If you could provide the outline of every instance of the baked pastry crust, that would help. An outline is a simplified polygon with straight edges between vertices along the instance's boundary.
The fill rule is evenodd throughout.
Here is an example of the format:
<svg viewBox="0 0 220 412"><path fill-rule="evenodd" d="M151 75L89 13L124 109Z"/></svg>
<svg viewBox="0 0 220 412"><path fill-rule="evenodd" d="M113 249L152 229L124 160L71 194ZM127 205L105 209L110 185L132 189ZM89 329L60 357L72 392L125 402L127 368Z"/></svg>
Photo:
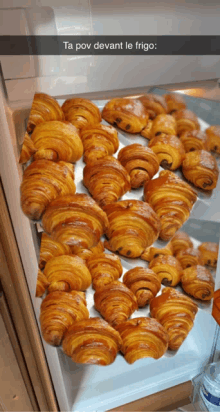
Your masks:
<svg viewBox="0 0 220 412"><path fill-rule="evenodd" d="M204 264L207 265L214 267L218 266L217 265L218 255L219 247L217 243L213 242L203 242L200 246L199 244L198 250L202 253Z"/></svg>
<svg viewBox="0 0 220 412"><path fill-rule="evenodd" d="M165 98L162 96L154 94L147 94L138 98L138 100L142 103L146 110L149 115L149 118L152 119L161 114L165 114L168 113L168 107Z"/></svg>
<svg viewBox="0 0 220 412"><path fill-rule="evenodd" d="M62 110L56 99L44 93L36 93L34 97L29 118L28 120L27 131L28 133L33 131L36 125L45 122L56 120L60 121L64 120L64 115Z"/></svg>
<svg viewBox="0 0 220 412"><path fill-rule="evenodd" d="M20 154L19 163L22 164L26 163L32 156L37 150L34 146L34 145L31 138L30 137L26 131L23 143L21 152Z"/></svg>
<svg viewBox="0 0 220 412"><path fill-rule="evenodd" d="M75 254L80 257L84 260L87 261L90 257L98 255L104 252L104 245L102 241L99 241L97 245L89 249L83 249L77 246L70 246L70 248L72 252L72 254Z"/></svg>
<svg viewBox="0 0 220 412"><path fill-rule="evenodd" d="M168 94L164 95L165 100L168 107L168 113L171 114L176 111L179 110L186 109L187 106L186 105L184 98L180 95L176 93L170 93L172 94Z"/></svg>
<svg viewBox="0 0 220 412"><path fill-rule="evenodd" d="M204 263L202 254L199 250L192 247L193 248L189 248L179 251L176 255L176 257L180 263L183 269L187 268L191 266L198 265L203 265Z"/></svg>
<svg viewBox="0 0 220 412"><path fill-rule="evenodd" d="M207 136L205 132L198 130L194 130L190 131L186 131L182 133L180 137L180 141L183 143L185 151L188 152L189 152L197 150L207 150Z"/></svg>
<svg viewBox="0 0 220 412"><path fill-rule="evenodd" d="M186 232L182 231L178 231L171 240L173 251L174 256L176 256L180 251L185 250L189 248L193 248L193 244L189 236Z"/></svg>
<svg viewBox="0 0 220 412"><path fill-rule="evenodd" d="M182 274L182 267L178 260L173 256L165 255L159 255L159 256L150 261L149 268L150 269L151 269L156 273L160 280L163 285L167 286L175 286L180 282Z"/></svg>
<svg viewBox="0 0 220 412"><path fill-rule="evenodd" d="M35 296L38 297L42 297L45 292L50 284L48 280L41 270L38 270L37 283L36 288L36 292Z"/></svg>
<svg viewBox="0 0 220 412"><path fill-rule="evenodd" d="M166 114L160 114L153 120L152 127L150 132L151 136L151 138L159 136L163 134L168 135L172 135L176 136L177 132L177 129L176 122L173 116Z"/></svg>
<svg viewBox="0 0 220 412"><path fill-rule="evenodd" d="M151 269L147 268L140 267L136 267L131 269L124 274L123 279L123 283L136 295L137 301L139 307L143 307L150 303L151 300L156 296L159 291L161 287L161 283L157 275Z"/></svg>
<svg viewBox="0 0 220 412"><path fill-rule="evenodd" d="M63 103L62 108L65 116L65 120L71 123L80 131L85 127L92 126L96 124L101 122L101 114L98 107L91 101L86 99L80 98L71 98L73 99L68 99Z"/></svg>
<svg viewBox="0 0 220 412"><path fill-rule="evenodd" d="M145 260L149 262L160 255L167 255L172 256L173 254L173 250L172 243L170 242L163 248L157 248L153 246L146 248L144 252L142 253L141 258L143 260Z"/></svg>
<svg viewBox="0 0 220 412"><path fill-rule="evenodd" d="M173 135L166 135L162 134L157 136L150 140L148 147L151 148L156 155L158 159L161 166L165 169L171 170L175 170L180 167L184 158L185 154L184 146L183 145L179 138Z"/></svg>
<svg viewBox="0 0 220 412"><path fill-rule="evenodd" d="M182 287L186 293L192 296L197 299L207 301L211 300L214 294L214 281L212 276L209 270L203 266L199 265L195 265L183 270L183 274L181 279Z"/></svg>
<svg viewBox="0 0 220 412"><path fill-rule="evenodd" d="M141 136L142 136L148 139L149 141L152 137L152 131L153 121L149 119L147 124L141 132L140 131Z"/></svg>
<svg viewBox="0 0 220 412"><path fill-rule="evenodd" d="M59 242L57 242L44 232L42 233L40 249L39 264L39 268L42 269L44 268L46 264L51 258L63 255L72 255L71 250L69 246L64 244L62 244Z"/></svg>
<svg viewBox="0 0 220 412"><path fill-rule="evenodd" d="M84 161L85 163L93 161L109 155L113 155L118 149L119 145L118 135L117 131L114 127L101 124L96 125L87 127L81 130L80 138L81 137L84 149Z"/></svg>
<svg viewBox="0 0 220 412"><path fill-rule="evenodd" d="M220 126L218 125L213 125L206 129L207 139L207 150L215 152L219 154L220 154Z"/></svg>
<svg viewBox="0 0 220 412"><path fill-rule="evenodd" d="M182 109L184 110L179 110L172 113L172 116L175 118L176 122L177 130L177 134L180 136L183 132L196 130L200 130L200 125L197 117L195 113L187 109Z"/></svg>
<svg viewBox="0 0 220 412"><path fill-rule="evenodd" d="M120 260L118 256L114 254L102 253L91 257L87 261L87 265L90 271L92 278L93 287L95 290L99 289L108 284L120 278L123 272L123 268Z"/></svg>
<svg viewBox="0 0 220 412"><path fill-rule="evenodd" d="M185 158L182 164L182 170L184 177L195 185L195 186L207 191L211 190L215 188L217 184L219 172L218 167L216 160L208 151L201 150L186 153Z"/></svg>

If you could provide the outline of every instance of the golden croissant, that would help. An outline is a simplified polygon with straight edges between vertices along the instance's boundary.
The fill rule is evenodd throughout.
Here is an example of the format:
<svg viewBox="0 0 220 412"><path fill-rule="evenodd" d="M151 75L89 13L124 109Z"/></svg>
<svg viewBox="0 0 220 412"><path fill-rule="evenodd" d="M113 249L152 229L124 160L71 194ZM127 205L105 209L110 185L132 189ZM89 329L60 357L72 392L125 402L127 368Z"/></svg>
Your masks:
<svg viewBox="0 0 220 412"><path fill-rule="evenodd" d="M34 146L34 145L30 137L26 131L25 135L24 140L22 147L21 153L20 154L19 163L23 164L26 163L37 150Z"/></svg>
<svg viewBox="0 0 220 412"><path fill-rule="evenodd" d="M87 265L92 277L92 283L95 290L99 289L108 284L116 280L122 276L123 268L119 257L113 254L102 253L89 257L87 261Z"/></svg>
<svg viewBox="0 0 220 412"><path fill-rule="evenodd" d="M215 188L217 184L219 172L218 167L216 160L209 152L202 150L199 150L187 153L186 152L185 158L182 164L182 171L185 178L196 186L206 191L211 190Z"/></svg>
<svg viewBox="0 0 220 412"><path fill-rule="evenodd" d="M159 255L159 256L150 261L149 268L153 270L157 275L163 285L167 286L176 286L180 281L182 273L182 267L178 260L173 256L165 255Z"/></svg>
<svg viewBox="0 0 220 412"><path fill-rule="evenodd" d="M64 256L52 257L46 265L44 270L44 274L50 283L49 287L48 289L49 293L56 291L63 291L68 292L72 290L81 291L85 291L90 285L92 280L91 275L86 265L84 260L79 257L75 255L70 256L68 255L62 255Z"/></svg>
<svg viewBox="0 0 220 412"><path fill-rule="evenodd" d="M139 144L133 144L126 146L119 151L118 156L118 160L127 171L129 173L131 185L132 188L138 188L142 186L146 182L152 179L153 176L158 172L159 168L159 163L157 157L152 150Z"/></svg>
<svg viewBox="0 0 220 412"><path fill-rule="evenodd" d="M132 291L119 281L114 281L104 286L96 291L94 297L95 307L101 314L104 318L111 326L115 327L119 324L127 320L138 307L136 298Z"/></svg>
<svg viewBox="0 0 220 412"><path fill-rule="evenodd" d="M180 137L180 141L183 143L185 151L188 152L194 151L197 150L207 150L207 137L206 133L199 130L194 130L190 131L186 131L182 133Z"/></svg>
<svg viewBox="0 0 220 412"><path fill-rule="evenodd" d="M80 137L77 130L71 123L58 121L53 121L49 122L42 123L36 126L31 136L32 141L37 151L34 156L34 160L42 159L46 159L55 161L60 160L73 163L80 159L83 153L83 145Z"/></svg>
<svg viewBox="0 0 220 412"><path fill-rule="evenodd" d="M133 319L129 320L117 326L116 328L119 332L121 336L122 340L122 348L121 350L124 355L126 360L129 364L133 364L137 360L149 357L151 358L158 359L163 356L166 351L168 347L168 335L166 331L162 325L158 321L154 319L143 317Z"/></svg>
<svg viewBox="0 0 220 412"><path fill-rule="evenodd" d="M117 131L114 127L101 124L96 125L87 127L81 130L80 138L81 137L84 149L84 162L86 163L90 161L93 161L98 159L109 155L113 155L118 149L119 145L118 135Z"/></svg>
<svg viewBox="0 0 220 412"><path fill-rule="evenodd" d="M219 154L220 154L220 126L218 125L213 125L211 126L205 130L205 131L207 135L207 150L215 152Z"/></svg>
<svg viewBox="0 0 220 412"><path fill-rule="evenodd" d="M104 244L108 249L114 252L117 252L122 255L131 258L139 257L147 247L153 244L158 237L160 229L160 221L158 217L151 207L147 203L140 201L131 199L104 206L104 210L107 214L109 222L109 228L106 233L109 241Z"/></svg>
<svg viewBox="0 0 220 412"><path fill-rule="evenodd" d="M64 337L62 346L65 354L70 357L75 362L81 364L88 364L105 366L113 363L119 350L121 349L122 341L118 332L102 319L95 317L75 323L69 327Z"/></svg>
<svg viewBox="0 0 220 412"><path fill-rule="evenodd" d="M180 251L193 247L193 244L189 236L186 232L182 231L178 231L171 240L171 244L173 249L173 253L175 257Z"/></svg>
<svg viewBox="0 0 220 412"><path fill-rule="evenodd" d="M61 161L56 163L48 160L36 160L28 166L26 170L24 171L22 183L20 188L21 196L21 206L24 213L29 219L35 220L39 220L50 202L61 195L74 194L76 189L74 181L74 167L72 164Z"/></svg>
<svg viewBox="0 0 220 412"><path fill-rule="evenodd" d="M42 233L40 249L39 264L39 268L42 269L44 268L46 264L51 258L56 257L62 255L71 255L72 253L70 247L67 245L57 242L48 235L44 232Z"/></svg>
<svg viewBox="0 0 220 412"><path fill-rule="evenodd" d="M207 301L211 300L214 294L214 281L212 276L209 270L203 266L199 265L195 265L190 267L183 270L183 274L181 279L182 287L186 293L192 296L197 299Z"/></svg>
<svg viewBox="0 0 220 412"><path fill-rule="evenodd" d="M142 253L141 258L143 260L145 260L149 262L160 255L168 255L172 256L173 254L173 250L172 243L170 242L163 248L157 248L153 246L146 248L144 252Z"/></svg>
<svg viewBox="0 0 220 412"><path fill-rule="evenodd" d="M124 274L123 279L123 283L135 294L137 301L139 307L143 307L150 303L151 300L156 296L159 291L161 287L161 282L157 275L150 269L141 267L136 267L131 269Z"/></svg>
<svg viewBox="0 0 220 412"><path fill-rule="evenodd" d="M56 99L44 93L36 93L32 104L30 115L28 120L27 131L28 133L33 131L36 125L45 122L56 120L60 121L64 120L64 114Z"/></svg>
<svg viewBox="0 0 220 412"><path fill-rule="evenodd" d="M118 160L111 156L107 156L91 163L87 163L84 169L83 174L83 181L84 185L89 191L92 196L101 207L111 203L115 202L128 191L131 189L130 182L130 178L126 170L120 163Z"/></svg>
<svg viewBox="0 0 220 412"><path fill-rule="evenodd" d="M51 202L43 216L42 223L44 230L53 237L56 241L66 244L84 249L89 249L97 245L101 236L108 230L108 220L106 214L91 197L85 194L76 194L74 195L62 196Z"/></svg>
<svg viewBox="0 0 220 412"><path fill-rule="evenodd" d="M191 266L198 265L203 265L204 263L202 254L199 250L192 247L182 250L180 250L176 255L176 257L180 263L183 269L187 268Z"/></svg>
<svg viewBox="0 0 220 412"><path fill-rule="evenodd" d="M104 108L102 112L102 117L109 123L114 125L127 132L132 133L139 133L147 125L148 119L148 114L145 108L142 103L138 100L133 99L129 98L114 98L107 103Z"/></svg>
<svg viewBox="0 0 220 412"><path fill-rule="evenodd" d="M35 296L37 297L41 297L45 292L50 284L48 280L41 270L38 270L37 283L36 288L36 292Z"/></svg>
<svg viewBox="0 0 220 412"><path fill-rule="evenodd" d="M79 247L75 246L72 246L70 247L73 254L75 254L80 257L84 260L87 261L90 257L98 255L104 252L104 245L102 241L99 241L97 245L89 249L83 249Z"/></svg>
<svg viewBox="0 0 220 412"><path fill-rule="evenodd" d="M63 103L62 108L65 116L65 120L71 123L80 131L85 127L92 126L96 124L101 122L101 115L98 107L91 101L86 99L80 98L71 98L73 99L68 99Z"/></svg>
<svg viewBox="0 0 220 412"><path fill-rule="evenodd" d="M187 109L182 109L184 110L178 110L172 113L172 115L176 121L177 133L180 136L183 132L196 130L200 130L200 125L197 117L194 112L191 111Z"/></svg>
<svg viewBox="0 0 220 412"><path fill-rule="evenodd" d="M168 107L168 113L171 114L176 111L179 110L186 109L186 104L184 98L180 95L176 93L170 93L172 94L168 94L164 95L165 100Z"/></svg>
<svg viewBox="0 0 220 412"><path fill-rule="evenodd" d="M164 169L175 170L180 167L184 158L185 152L184 147L182 143L179 138L173 135L166 135L162 134L157 136L150 140L148 147L152 149L152 150L156 155L160 164Z"/></svg>
<svg viewBox="0 0 220 412"><path fill-rule="evenodd" d="M74 323L89 318L89 313L86 305L85 292L71 291L70 293L66 292L58 291L54 291L56 292L49 293L43 301L41 305L40 321L42 334L45 341L51 345L55 346L59 346L61 343L65 333L70 326Z"/></svg>
<svg viewBox="0 0 220 412"><path fill-rule="evenodd" d="M151 131L151 139L156 136L156 137L161 135L163 134L168 135L172 135L176 136L177 129L176 124L176 122L173 116L166 114L159 114L153 121Z"/></svg>
<svg viewBox="0 0 220 412"><path fill-rule="evenodd" d="M199 245L198 250L202 253L203 259L204 264L207 265L214 267L218 266L217 265L218 255L219 247L217 243L213 242L204 242Z"/></svg>
<svg viewBox="0 0 220 412"><path fill-rule="evenodd" d="M156 297L151 301L150 308L151 316L159 321L168 333L169 339L169 349L174 350L178 350L192 328L194 323L194 319L198 309L197 305L190 298L186 296L174 289L166 287L162 290L162 294Z"/></svg>
<svg viewBox="0 0 220 412"><path fill-rule="evenodd" d="M161 223L160 238L164 240L170 240L176 232L188 218L192 208L197 198L195 191L190 186L171 171L162 171L157 179L154 179L147 183L144 188L144 195L145 201L149 203L157 214L160 219Z"/></svg>
<svg viewBox="0 0 220 412"><path fill-rule="evenodd" d="M157 116L161 114L165 114L168 113L168 107L165 98L162 96L154 94L147 94L138 98L138 100L142 103L146 110L149 115L150 119L154 119Z"/></svg>

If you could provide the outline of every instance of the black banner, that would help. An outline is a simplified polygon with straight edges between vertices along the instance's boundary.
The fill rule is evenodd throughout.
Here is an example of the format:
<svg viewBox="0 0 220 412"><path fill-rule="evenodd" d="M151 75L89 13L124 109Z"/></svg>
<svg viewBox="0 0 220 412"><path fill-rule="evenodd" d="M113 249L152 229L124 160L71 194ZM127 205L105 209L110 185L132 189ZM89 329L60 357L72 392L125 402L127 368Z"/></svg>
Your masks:
<svg viewBox="0 0 220 412"><path fill-rule="evenodd" d="M157 36L143 36L139 35L137 36L0 36L0 55L196 55L220 55L220 36L196 36L175 36L171 35Z"/></svg>

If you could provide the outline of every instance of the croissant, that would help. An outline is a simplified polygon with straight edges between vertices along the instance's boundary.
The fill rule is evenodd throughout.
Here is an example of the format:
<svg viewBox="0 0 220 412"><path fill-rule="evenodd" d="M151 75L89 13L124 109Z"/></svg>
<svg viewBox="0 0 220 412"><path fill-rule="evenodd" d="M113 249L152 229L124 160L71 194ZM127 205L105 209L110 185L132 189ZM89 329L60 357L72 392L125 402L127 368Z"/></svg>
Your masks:
<svg viewBox="0 0 220 412"><path fill-rule="evenodd" d="M105 366L113 363L119 350L121 349L122 341L118 332L102 319L95 317L75 323L69 327L64 337L62 346L65 354L70 357L74 362L82 364L93 364Z"/></svg>
<svg viewBox="0 0 220 412"><path fill-rule="evenodd" d="M187 109L182 109L184 110L179 110L172 113L172 115L176 121L177 130L177 134L180 136L183 132L196 130L200 130L200 125L197 117L194 112L191 111Z"/></svg>
<svg viewBox="0 0 220 412"><path fill-rule="evenodd" d="M83 249L79 247L73 246L70 247L72 251L73 254L75 254L80 257L84 260L87 261L90 257L98 255L104 252L104 245L102 241L98 241L100 242L95 246L89 249Z"/></svg>
<svg viewBox="0 0 220 412"><path fill-rule="evenodd" d="M148 123L147 124L141 132L140 131L141 136L142 136L148 139L149 141L152 137L152 128L153 122L152 120L148 120Z"/></svg>
<svg viewBox="0 0 220 412"><path fill-rule="evenodd" d="M157 115L164 114L168 113L168 107L164 97L159 95L153 94L147 94L138 98L138 100L142 103L146 110L149 115L150 120L151 119L154 119Z"/></svg>
<svg viewBox="0 0 220 412"><path fill-rule="evenodd" d="M121 277L123 270L119 257L113 254L102 253L91 257L87 260L87 265L92 276L93 287L95 290L99 289L108 284L116 280Z"/></svg>
<svg viewBox="0 0 220 412"><path fill-rule="evenodd" d="M81 130L81 137L84 149L84 162L93 161L98 159L109 155L113 155L118 149L119 145L118 135L117 131L114 127L101 124L96 124L98 125L88 127Z"/></svg>
<svg viewBox="0 0 220 412"><path fill-rule="evenodd" d="M207 190L211 190L215 188L217 184L219 172L218 167L216 160L209 152L202 150L198 150L196 151L190 152L185 155L185 158L182 164L182 170L184 177L195 185L195 186L207 191Z"/></svg>
<svg viewBox="0 0 220 412"><path fill-rule="evenodd" d="M207 150L216 152L216 153L220 154L220 126L218 125L213 125L206 129L205 131L207 135Z"/></svg>
<svg viewBox="0 0 220 412"><path fill-rule="evenodd" d="M176 126L176 122L173 116L166 114L159 114L153 121L151 131L151 139L156 136L160 136L162 134L168 135L172 135L176 136L177 129Z"/></svg>
<svg viewBox="0 0 220 412"><path fill-rule="evenodd" d="M40 249L39 264L39 268L42 269L44 268L46 264L51 258L63 255L72 255L71 250L69 246L55 241L49 236L45 233L44 232L42 233Z"/></svg>
<svg viewBox="0 0 220 412"><path fill-rule="evenodd" d="M95 309L99 311L104 318L111 326L115 327L119 324L127 320L138 307L136 298L132 291L119 281L116 280L104 286L96 291L94 295Z"/></svg>
<svg viewBox="0 0 220 412"><path fill-rule="evenodd" d="M69 122L81 131L85 127L92 126L96 124L101 122L101 115L98 107L94 103L89 100L81 98L73 98L65 101L62 106L63 111L65 116L65 120Z"/></svg>
<svg viewBox="0 0 220 412"><path fill-rule="evenodd" d="M50 283L50 285L48 289L49 293L56 291L63 291L68 292L72 290L81 291L85 291L90 285L92 280L91 275L86 265L84 260L79 257L75 255L69 256L65 255L63 256L53 257L46 265L44 270L44 274Z"/></svg>
<svg viewBox="0 0 220 412"><path fill-rule="evenodd" d="M119 151L118 156L119 161L125 168L129 174L130 178L131 186L133 188L137 188L142 187L144 183L148 181L158 172L159 168L159 163L156 156L152 150L139 144L133 144L126 146Z"/></svg>
<svg viewBox="0 0 220 412"><path fill-rule="evenodd" d="M37 283L36 288L36 292L35 296L37 297L41 297L43 295L50 284L47 279L45 275L39 270L38 269Z"/></svg>
<svg viewBox="0 0 220 412"><path fill-rule="evenodd" d="M160 255L168 255L172 256L173 254L173 250L172 243L170 242L163 248L149 247L145 249L146 250L142 253L141 258L143 260L145 260L149 262Z"/></svg>
<svg viewBox="0 0 220 412"><path fill-rule="evenodd" d="M178 231L174 236L171 241L172 249L173 247L173 253L175 257L180 251L185 250L189 248L193 248L193 244L188 234L182 231Z"/></svg>
<svg viewBox="0 0 220 412"><path fill-rule="evenodd" d="M189 152L197 150L207 150L207 135L203 132L199 130L195 130L191 131L186 131L181 134L180 139L180 140L183 144L184 148L186 152Z"/></svg>
<svg viewBox="0 0 220 412"><path fill-rule="evenodd" d="M166 351L168 347L168 334L164 328L159 322L154 319L142 317L129 320L117 326L117 330L118 330L121 336L122 340L122 348L121 350L125 357L126 361L130 364L132 364L139 359L148 357L158 359L163 356Z"/></svg>
<svg viewBox="0 0 220 412"><path fill-rule="evenodd" d="M106 233L109 240L103 244L112 252L119 252L119 254L130 258L139 257L143 252L145 248L153 244L158 237L160 229L160 221L157 215L149 205L141 201L131 199L104 206L104 210L107 214L109 222L109 228Z"/></svg>
<svg viewBox="0 0 220 412"><path fill-rule="evenodd" d="M36 151L37 149L35 148L33 143L30 137L26 131L25 135L19 160L19 163L22 164L26 163Z"/></svg>
<svg viewBox="0 0 220 412"><path fill-rule="evenodd" d="M159 291L161 287L161 283L158 277L151 269L147 268L140 267L136 267L131 269L124 274L123 279L123 283L135 294L137 301L138 307L143 307L150 303L153 297L155 297Z"/></svg>
<svg viewBox="0 0 220 412"><path fill-rule="evenodd" d="M114 98L107 103L104 108L102 112L102 117L109 123L119 127L121 129L130 133L139 133L147 125L148 119L148 114L145 108L142 103L138 100L133 99L129 98Z"/></svg>
<svg viewBox="0 0 220 412"><path fill-rule="evenodd" d="M178 350L189 333L193 326L194 319L198 309L197 305L188 297L179 292L175 289L166 287L162 290L162 294L156 297L152 300L150 304L150 308L151 316L157 319L165 329L167 331L169 338L169 349L174 350Z"/></svg>
<svg viewBox="0 0 220 412"><path fill-rule="evenodd" d="M30 164L24 172L22 183L20 188L21 194L21 206L24 213L29 219L35 220L39 220L47 207L51 201L61 195L74 194L76 189L74 181L74 167L72 164L60 161L56 163L51 161L41 159L43 160L37 160Z"/></svg>
<svg viewBox="0 0 220 412"><path fill-rule="evenodd" d="M86 305L85 292L71 291L70 293L66 292L58 291L54 291L56 292L49 293L43 301L41 305L40 321L42 334L45 341L51 345L56 346L60 345L66 331L73 323L84 320L89 318L89 313Z"/></svg>
<svg viewBox="0 0 220 412"><path fill-rule="evenodd" d="M97 245L101 236L108 230L108 220L106 214L91 197L85 194L74 194L76 195L62 196L51 202L43 216L42 223L44 230L53 237L56 241L73 246L77 246L83 249L89 249Z"/></svg>
<svg viewBox="0 0 220 412"><path fill-rule="evenodd" d="M172 94L168 94L164 95L165 100L168 107L168 113L171 114L176 111L179 110L186 109L187 106L186 105L184 98L180 95L176 93L170 93Z"/></svg>
<svg viewBox="0 0 220 412"><path fill-rule="evenodd" d="M195 191L186 183L172 172L168 171L162 171L157 179L154 179L147 183L144 188L144 198L152 207L160 219L161 223L160 238L164 240L170 240L178 229L179 229L188 218L191 210L197 198Z"/></svg>
<svg viewBox="0 0 220 412"><path fill-rule="evenodd" d="M180 250L176 255L176 257L180 263L183 269L196 265L203 265L204 263L202 254L199 250L192 247L193 248L189 248L182 250Z"/></svg>
<svg viewBox="0 0 220 412"><path fill-rule="evenodd" d="M27 131L28 133L33 131L36 125L37 125L41 123L50 121L55 120L61 121L64 120L64 115L62 110L57 101L52 97L44 93L36 93L34 97L29 118L28 120Z"/></svg>
<svg viewBox="0 0 220 412"><path fill-rule="evenodd" d="M34 145L37 151L34 156L34 160L42 159L46 159L55 161L62 160L68 162L75 162L81 158L83 153L83 145L77 130L71 123L58 121L53 121L49 122L42 123L36 126L31 136Z"/></svg>
<svg viewBox="0 0 220 412"><path fill-rule="evenodd" d="M184 291L188 294L194 297L194 298L206 301L211 300L214 294L214 281L211 274L209 270L203 266L199 265L195 265L190 267L183 270L183 274L181 280Z"/></svg>
<svg viewBox="0 0 220 412"><path fill-rule="evenodd" d="M178 260L173 256L165 255L160 255L151 261L150 260L149 269L153 270L157 275L163 285L167 286L176 286L180 281L182 273L182 267Z"/></svg>
<svg viewBox="0 0 220 412"><path fill-rule="evenodd" d="M120 163L118 160L111 156L106 156L106 157L99 159L95 162L89 163L85 166L83 173L83 181L84 185L89 191L92 196L101 207L111 203L115 202L128 191L131 189L130 182L130 178L126 170Z"/></svg>
<svg viewBox="0 0 220 412"><path fill-rule="evenodd" d="M217 266L218 254L219 248L217 243L211 242L204 242L200 245L199 245L198 249L202 254L203 260L205 265L210 265L208 266L216 267Z"/></svg>
<svg viewBox="0 0 220 412"><path fill-rule="evenodd" d="M161 134L163 135L156 136L150 140L148 147L152 149L155 154L156 154L160 164L164 169L175 170L180 167L184 158L185 152L184 147L182 143L178 137L171 135L167 135Z"/></svg>

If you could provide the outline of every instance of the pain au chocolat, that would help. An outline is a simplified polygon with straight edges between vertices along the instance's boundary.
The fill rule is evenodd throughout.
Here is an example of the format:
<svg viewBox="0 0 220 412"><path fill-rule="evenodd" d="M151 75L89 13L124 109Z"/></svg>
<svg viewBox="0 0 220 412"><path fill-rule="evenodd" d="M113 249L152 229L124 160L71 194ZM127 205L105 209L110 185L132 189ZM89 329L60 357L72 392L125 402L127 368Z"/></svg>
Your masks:
<svg viewBox="0 0 220 412"><path fill-rule="evenodd" d="M184 160L182 164L182 171L184 176L188 181L192 182L195 186L207 191L211 190L215 188L217 184L219 173L218 166L216 160L209 152L202 150L195 151L186 153Z"/></svg>
<svg viewBox="0 0 220 412"><path fill-rule="evenodd" d="M176 256L180 251L188 249L193 247L193 244L189 236L186 232L182 231L178 231L171 240L172 247L174 256Z"/></svg>
<svg viewBox="0 0 220 412"><path fill-rule="evenodd" d="M150 141L148 147L151 148L156 155L160 164L164 169L175 170L180 167L183 161L185 154L184 146L183 145L179 138L173 135L168 135L163 134L154 137Z"/></svg>
<svg viewBox="0 0 220 412"><path fill-rule="evenodd" d="M162 96L154 94L146 94L144 95L139 97L138 100L142 103L146 110L148 114L150 119L154 119L157 115L164 114L168 113L168 107L165 98Z"/></svg>
<svg viewBox="0 0 220 412"><path fill-rule="evenodd" d="M167 286L175 286L180 282L182 274L182 267L180 263L174 256L164 255L159 255L159 256L150 261L149 268L153 270L157 275L163 285Z"/></svg>
<svg viewBox="0 0 220 412"><path fill-rule="evenodd" d="M137 301L139 307L143 307L150 303L151 300L156 296L159 291L161 287L161 282L159 278L155 272L148 268L138 267L134 267L136 268L131 269L124 274L123 279L123 283L136 295Z"/></svg>
<svg viewBox="0 0 220 412"><path fill-rule="evenodd" d="M184 98L179 94L175 93L171 93L169 94L165 94L164 96L168 109L168 113L171 114L176 111L179 110L186 109L186 106L187 108Z"/></svg>
<svg viewBox="0 0 220 412"><path fill-rule="evenodd" d="M204 242L199 245L198 250L202 253L204 264L212 267L216 267L217 265L218 255L219 247L217 243L213 242Z"/></svg>
<svg viewBox="0 0 220 412"><path fill-rule="evenodd" d="M220 154L220 125L213 125L211 126L205 130L207 137L207 150L215 152L219 154Z"/></svg>
<svg viewBox="0 0 220 412"><path fill-rule="evenodd" d="M119 279L122 275L123 269L121 262L118 256L114 254L104 253L99 253L101 254L94 255L88 258L87 265L91 274L93 287L95 290L99 289L108 284L114 281Z"/></svg>
<svg viewBox="0 0 220 412"><path fill-rule="evenodd" d="M201 265L195 265L190 267L183 270L183 274L181 279L182 287L186 293L192 296L197 299L207 301L211 300L214 294L214 281L212 275L208 269Z"/></svg>
<svg viewBox="0 0 220 412"><path fill-rule="evenodd" d="M161 255L167 255L172 256L173 254L173 250L172 243L170 242L163 248L157 248L153 246L146 248L144 252L142 253L141 258L143 260L145 260L149 262L155 258Z"/></svg>
<svg viewBox="0 0 220 412"><path fill-rule="evenodd" d="M182 133L183 133L187 131L200 130L200 125L197 117L195 113L187 109L182 109L184 110L178 110L172 113L172 115L176 121L177 133L180 137Z"/></svg>
<svg viewBox="0 0 220 412"><path fill-rule="evenodd" d="M180 140L183 144L184 148L186 152L189 152L197 150L207 150L207 137L206 133L199 130L194 130L190 131L186 131L181 134L180 139Z"/></svg>
<svg viewBox="0 0 220 412"><path fill-rule="evenodd" d="M204 263L202 253L197 249L192 247L182 250L180 250L176 255L176 257L180 263L183 269L187 268L194 265L203 265Z"/></svg>

